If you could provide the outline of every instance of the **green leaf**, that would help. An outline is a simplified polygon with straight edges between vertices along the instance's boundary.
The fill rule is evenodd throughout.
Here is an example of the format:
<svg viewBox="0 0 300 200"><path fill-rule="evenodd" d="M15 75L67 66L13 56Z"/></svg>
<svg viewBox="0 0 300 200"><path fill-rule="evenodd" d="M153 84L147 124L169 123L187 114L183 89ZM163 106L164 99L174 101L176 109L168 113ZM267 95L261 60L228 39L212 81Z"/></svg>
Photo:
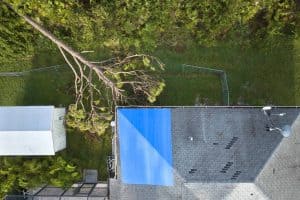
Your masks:
<svg viewBox="0 0 300 200"><path fill-rule="evenodd" d="M77 168L76 167L69 164L67 164L67 166L65 168L66 171L69 172L75 172L73 171Z"/></svg>
<svg viewBox="0 0 300 200"><path fill-rule="evenodd" d="M150 59L146 57L144 57L143 60L143 64L148 67L150 64Z"/></svg>

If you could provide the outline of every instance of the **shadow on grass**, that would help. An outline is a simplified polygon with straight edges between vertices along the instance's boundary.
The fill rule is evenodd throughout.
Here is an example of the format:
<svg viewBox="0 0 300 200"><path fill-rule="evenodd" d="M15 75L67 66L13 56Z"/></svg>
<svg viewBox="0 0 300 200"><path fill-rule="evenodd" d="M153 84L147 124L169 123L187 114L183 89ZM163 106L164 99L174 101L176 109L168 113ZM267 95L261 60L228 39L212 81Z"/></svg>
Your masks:
<svg viewBox="0 0 300 200"><path fill-rule="evenodd" d="M71 90L73 78L72 72L70 70L67 65L65 65L61 57L57 51L38 51L32 61L32 66L41 67L47 67L56 65L63 64L60 68L42 71L30 73L30 74L26 76L26 92L23 98L23 105L45 105L66 106L71 103L73 99Z"/></svg>
<svg viewBox="0 0 300 200"><path fill-rule="evenodd" d="M257 105L273 104L280 105L295 105L295 87L294 76L295 66L293 54L293 39L280 39L267 44L260 44L260 47L245 48L236 46L237 47L223 45L209 48L192 46L184 52L180 54L166 50L160 50L156 53L166 65L166 70L163 76L166 81L166 89L158 100L158 104L167 105L193 105L197 96L207 98L208 105L221 104L220 85L218 80L206 75L199 74L198 77L185 77L180 70L180 65L185 64L222 69L226 71L228 78L228 82L230 94L230 104Z"/></svg>
<svg viewBox="0 0 300 200"><path fill-rule="evenodd" d="M98 169L98 175L100 180L106 180L108 176L106 163L108 155L111 155L111 139L109 134L102 136L101 140L97 141L92 141L84 137L83 133L80 133L73 130L67 130L67 149L60 153L64 156L64 157L76 163L82 169Z"/></svg>

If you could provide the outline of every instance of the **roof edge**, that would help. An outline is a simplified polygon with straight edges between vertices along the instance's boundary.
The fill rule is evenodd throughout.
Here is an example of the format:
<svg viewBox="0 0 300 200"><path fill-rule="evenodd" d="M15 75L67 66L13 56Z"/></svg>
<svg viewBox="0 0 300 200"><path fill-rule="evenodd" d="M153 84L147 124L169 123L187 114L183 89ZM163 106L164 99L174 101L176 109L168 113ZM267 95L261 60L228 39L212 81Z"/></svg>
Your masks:
<svg viewBox="0 0 300 200"><path fill-rule="evenodd" d="M128 106L115 106L115 110L119 108L195 108L193 107L200 108L261 108L265 106L150 106L134 105L130 105ZM271 106L274 108L293 108L300 109L300 106Z"/></svg>

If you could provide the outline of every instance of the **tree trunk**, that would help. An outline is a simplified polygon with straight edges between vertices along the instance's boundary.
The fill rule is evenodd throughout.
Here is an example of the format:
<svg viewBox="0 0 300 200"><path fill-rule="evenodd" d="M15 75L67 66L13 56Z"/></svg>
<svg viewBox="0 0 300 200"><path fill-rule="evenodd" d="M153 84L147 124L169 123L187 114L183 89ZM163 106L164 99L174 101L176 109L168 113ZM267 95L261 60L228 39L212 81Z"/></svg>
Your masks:
<svg viewBox="0 0 300 200"><path fill-rule="evenodd" d="M2 2L7 6L14 12L20 16L22 18L29 24L34 28L45 36L58 46L61 50L62 49L67 52L73 57L75 61L79 61L83 64L94 70L97 74L99 78L106 86L110 88L113 94L113 96L118 96L118 92L119 90L116 86L114 82L113 82L105 76L101 67L87 60L83 57L77 52L60 40L55 36L28 16L18 13L11 5L7 3L2 0L0 0Z"/></svg>

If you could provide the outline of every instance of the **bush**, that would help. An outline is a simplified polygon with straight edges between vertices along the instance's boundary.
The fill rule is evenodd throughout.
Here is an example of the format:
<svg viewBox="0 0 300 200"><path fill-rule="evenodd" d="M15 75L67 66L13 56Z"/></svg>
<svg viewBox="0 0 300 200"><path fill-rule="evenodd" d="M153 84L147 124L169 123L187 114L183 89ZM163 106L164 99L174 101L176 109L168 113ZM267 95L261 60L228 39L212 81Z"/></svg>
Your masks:
<svg viewBox="0 0 300 200"><path fill-rule="evenodd" d="M5 157L0 159L0 178L1 182L0 187L0 198L3 198L4 195L13 191L20 191L40 186L43 184L49 184L55 186L62 187L66 187L71 186L74 182L79 180L80 176L79 169L71 163L70 163L59 156L54 157L38 158Z"/></svg>

